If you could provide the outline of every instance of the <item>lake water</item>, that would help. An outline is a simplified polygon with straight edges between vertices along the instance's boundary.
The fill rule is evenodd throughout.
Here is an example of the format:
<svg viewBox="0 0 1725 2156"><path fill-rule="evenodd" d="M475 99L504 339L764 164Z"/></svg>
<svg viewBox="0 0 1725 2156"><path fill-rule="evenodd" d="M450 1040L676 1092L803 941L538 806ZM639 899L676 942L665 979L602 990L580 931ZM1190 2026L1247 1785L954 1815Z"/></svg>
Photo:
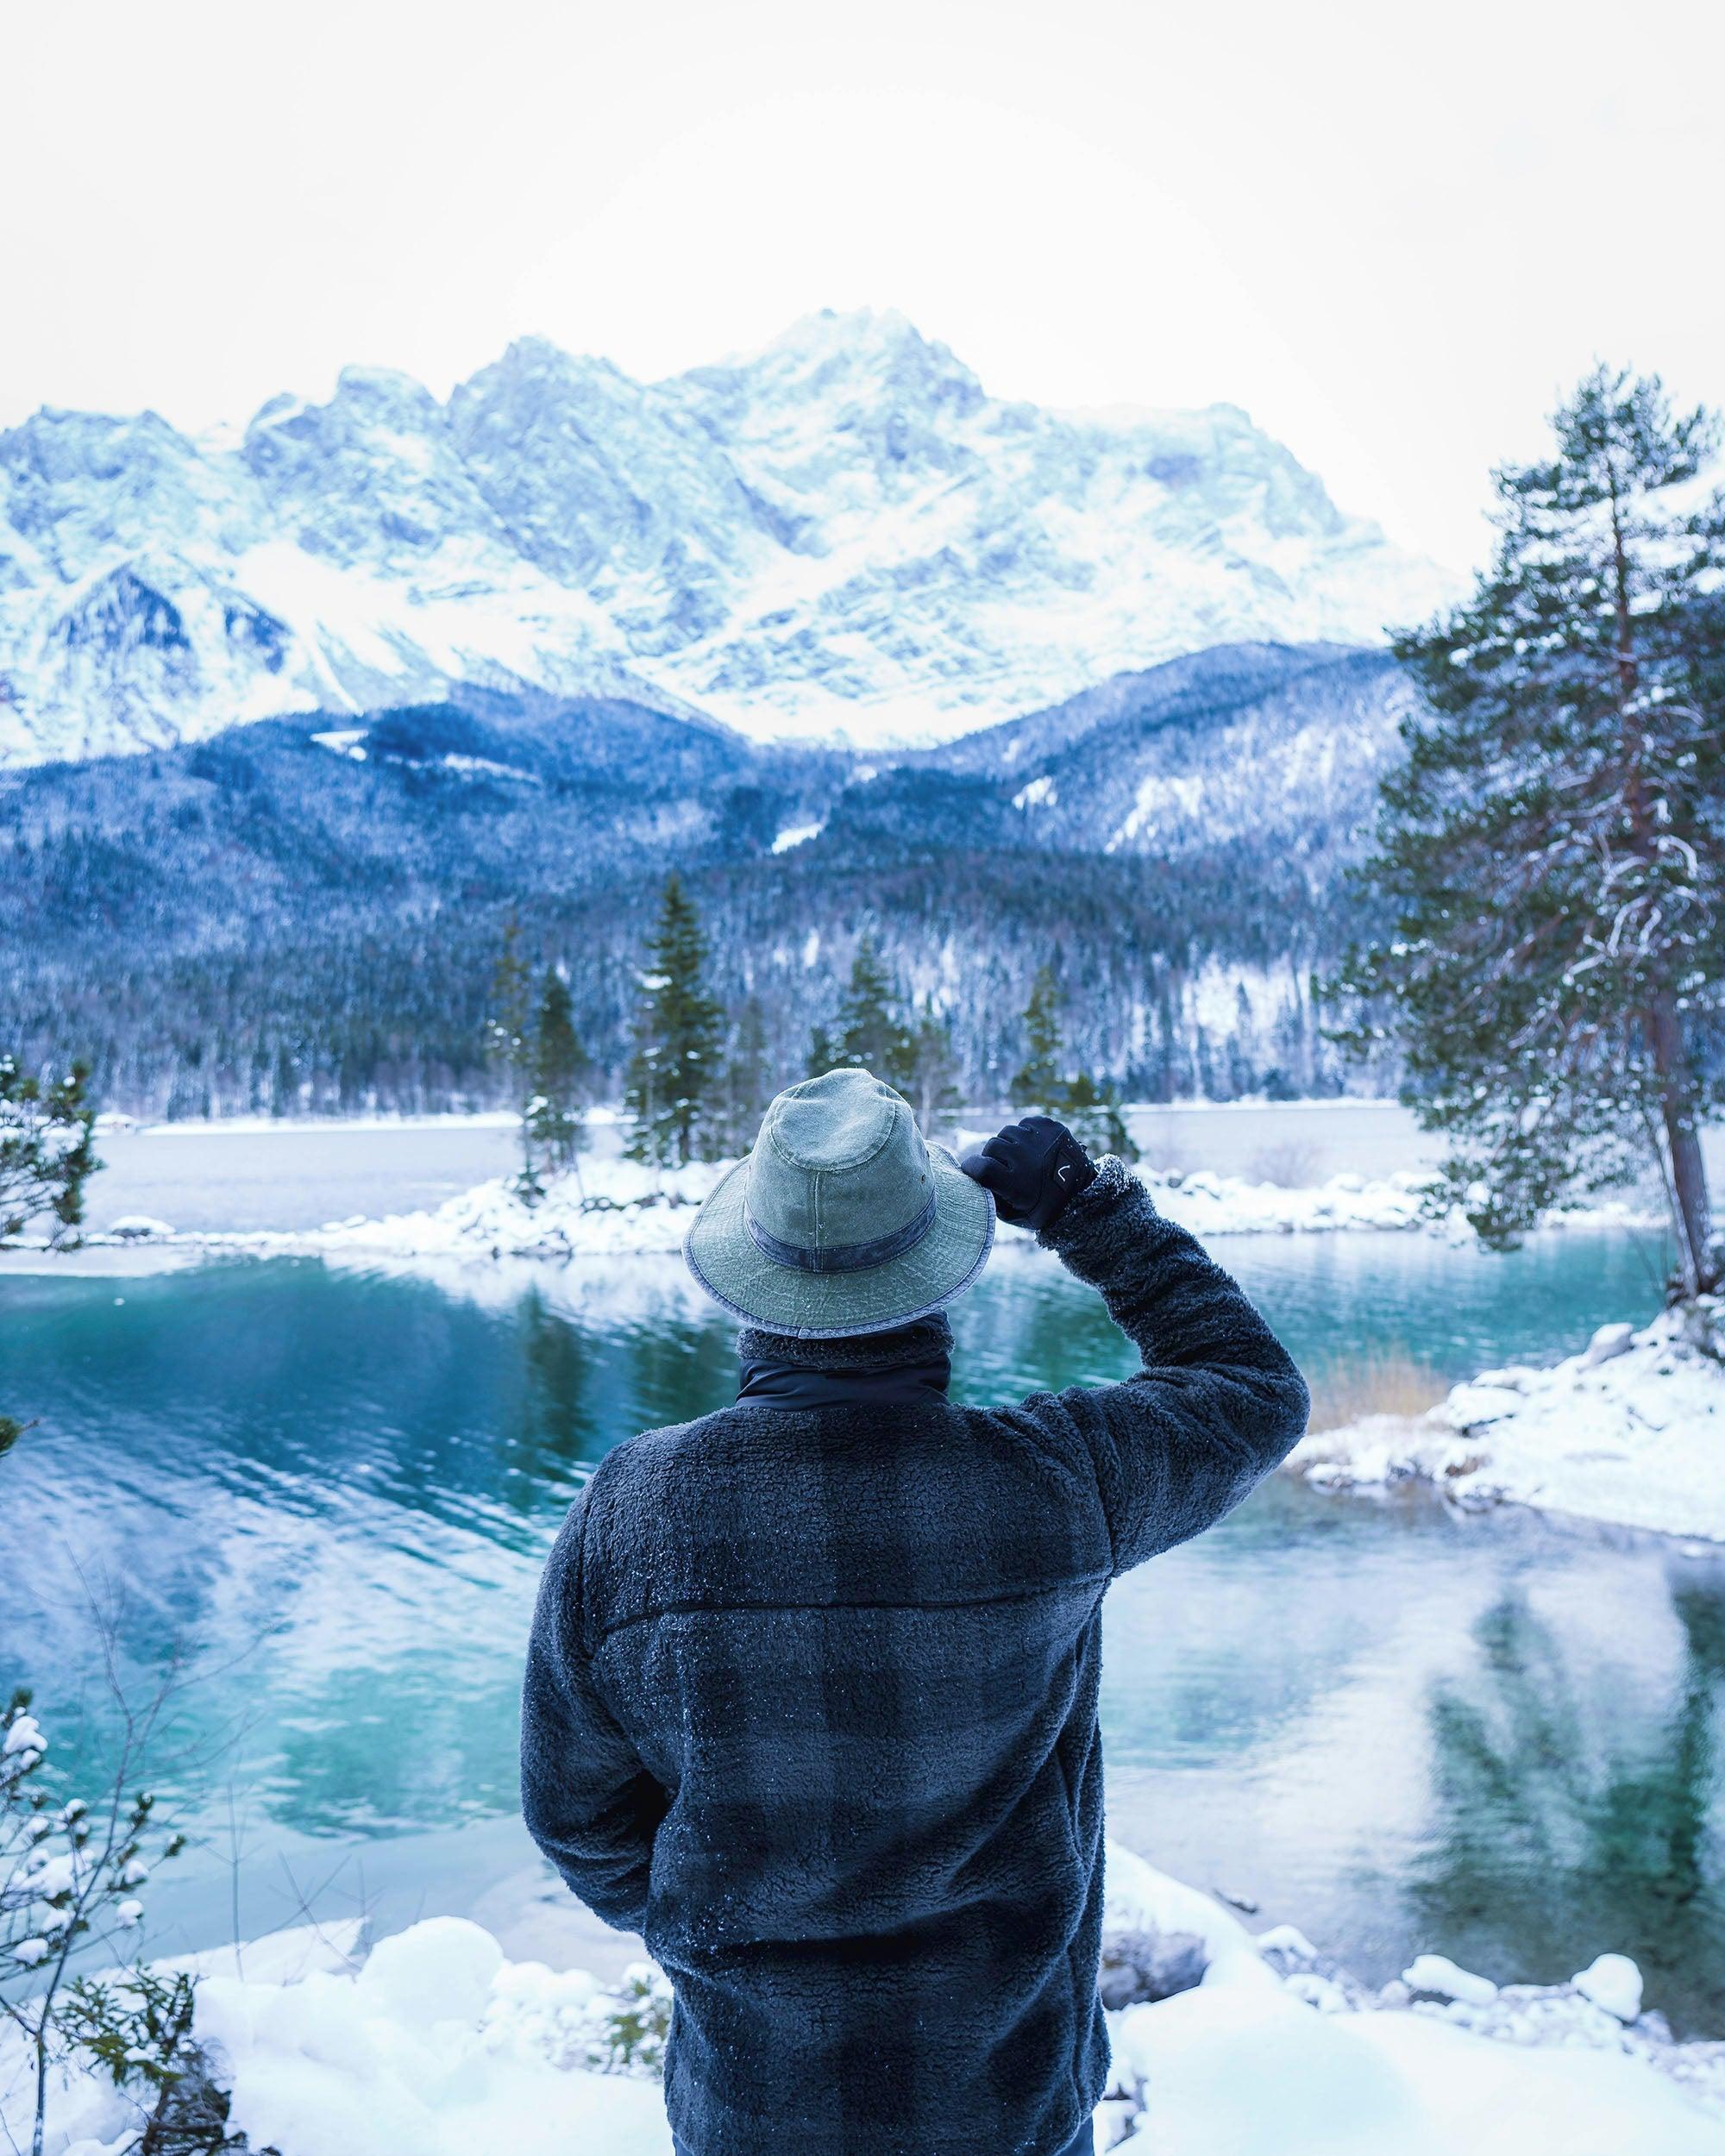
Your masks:
<svg viewBox="0 0 1725 2156"><path fill-rule="evenodd" d="M433 1908L478 1913L512 1948L602 1961L622 1952L547 1885L514 1817L516 1682L537 1570L565 1507L590 1463L636 1429L696 1414L730 1396L732 1333L668 1259L384 1269L279 1257L108 1279L16 1272L0 1279L0 1403L41 1420L0 1464L0 1684L31 1681L66 1777L104 1716L92 1594L117 1612L122 1672L139 1689L175 1653L195 1678L179 1700L155 1781L194 1821L199 1846L153 1889L154 1936L163 1950L287 1920L301 1900L332 1915L363 1899L390 1926ZM1252 1899L1374 1979L1431 1946L1504 1979L1563 1977L1606 1946L1642 1960L1652 2000L1684 2028L1725 2035L1725 1557L1523 1514L1456 1520L1430 1500L1327 1500L1279 1476L1213 1533L1120 1583L1107 1604L1104 1706L1113 1833L1176 1874ZM1234 1238L1218 1244L1322 1388L1363 1355L1388 1357L1430 1390L1500 1358L1567 1351L1600 1322L1653 1311L1656 1256L1627 1236L1590 1231L1546 1236L1506 1259L1410 1235ZM1093 1296L1015 1238L956 1314L957 1388L975 1400L1123 1373L1131 1357Z"/></svg>

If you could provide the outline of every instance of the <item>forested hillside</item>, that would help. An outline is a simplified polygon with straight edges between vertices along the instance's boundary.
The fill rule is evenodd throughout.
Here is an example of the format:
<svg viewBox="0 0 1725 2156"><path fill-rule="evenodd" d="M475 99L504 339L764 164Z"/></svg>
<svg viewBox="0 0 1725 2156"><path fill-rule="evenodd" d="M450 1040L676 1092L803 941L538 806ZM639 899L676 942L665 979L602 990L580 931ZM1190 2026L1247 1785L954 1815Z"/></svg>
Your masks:
<svg viewBox="0 0 1725 2156"><path fill-rule="evenodd" d="M1309 976L1339 950L1348 905L1340 871L1359 849L1408 687L1388 656L1330 647L1230 646L1115 680L1059 707L900 759L754 743L721 726L637 704L470 691L434 706L267 721L155 754L18 771L2 779L8 893L0 983L27 1057L90 1056L106 1105L152 1114L447 1107L498 1098L483 1048L492 965L511 915L530 962L565 970L598 1095L615 1097L627 1052L643 942L665 874L681 870L711 937L712 987L731 1016L757 998L775 1073L800 1075L812 1028L831 1015L860 936L869 932L911 1000L947 1020L965 1088L986 1095L1022 1058L1019 1017L1038 966L1055 968L1072 1051L1134 1098L1333 1089L1342 1070L1317 1033Z"/></svg>

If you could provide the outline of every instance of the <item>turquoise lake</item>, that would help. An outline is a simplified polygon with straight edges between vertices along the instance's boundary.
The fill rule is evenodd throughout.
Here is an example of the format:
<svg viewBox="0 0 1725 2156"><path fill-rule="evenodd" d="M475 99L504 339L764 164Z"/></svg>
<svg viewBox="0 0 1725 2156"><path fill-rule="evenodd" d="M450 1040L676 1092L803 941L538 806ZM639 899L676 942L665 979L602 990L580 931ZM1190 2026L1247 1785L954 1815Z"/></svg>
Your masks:
<svg viewBox="0 0 1725 2156"><path fill-rule="evenodd" d="M388 1923L433 1908L473 1908L508 1936L521 1907L550 1904L515 1816L515 1685L537 1570L568 1500L593 1460L637 1429L697 1414L729 1396L733 1336L667 1258L386 1269L273 1257L116 1278L16 1273L0 1277L0 1404L39 1423L0 1463L0 1684L32 1683L62 1782L77 1784L110 1727L94 1607L111 1611L125 1683L141 1696L172 1662L188 1680L168 1717L154 1781L196 1832L195 1852L156 1883L151 1912L165 1947L211 1938L363 1900ZM1328 1499L1278 1476L1213 1533L1120 1583L1108 1601L1104 1706L1112 1832L1170 1871L1256 1903L1375 1980L1428 1946L1502 1980L1562 1978L1606 1947L1635 1954L1657 2004L1682 2028L1725 2034L1725 1555L1518 1512L1458 1519L1428 1498ZM1655 1308L1657 1253L1628 1235L1590 1230L1548 1235L1501 1259L1417 1235L1235 1238L1217 1244L1322 1388L1364 1358L1403 1364L1433 1389L1497 1360L1568 1352L1598 1324ZM1007 1250L956 1314L956 1387L977 1400L1125 1373L1132 1358L1093 1295L1022 1248Z"/></svg>

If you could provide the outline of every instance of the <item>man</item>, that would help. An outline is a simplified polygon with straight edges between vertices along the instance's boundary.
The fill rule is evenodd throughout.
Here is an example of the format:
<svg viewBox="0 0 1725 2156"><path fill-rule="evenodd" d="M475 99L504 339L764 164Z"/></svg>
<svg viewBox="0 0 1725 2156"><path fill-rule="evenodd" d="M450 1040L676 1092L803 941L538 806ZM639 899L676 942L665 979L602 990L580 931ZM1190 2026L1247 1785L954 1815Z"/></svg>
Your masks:
<svg viewBox="0 0 1725 2156"><path fill-rule="evenodd" d="M1302 1433L1308 1401L1300 1373L1242 1293L1112 1156L1095 1164L1063 1125L1027 1117L963 1163L924 1144L907 1103L864 1071L838 1070L789 1088L769 1108L754 1149L700 1207L685 1248L697 1281L744 1322L737 1401L687 1426L644 1433L607 1455L571 1511L547 1565L533 1629L524 1699L523 1802L530 1832L575 1893L609 1923L642 1933L675 1988L665 2095L679 2156L1084 2156L1108 2060L1098 1987L1103 1789L1097 1708L1101 1599L1113 1576L1206 1528L1253 1489ZM985 1409L950 1402L947 1304L981 1275L996 1213L1032 1231L1103 1299L1144 1359L1132 1379Z"/></svg>

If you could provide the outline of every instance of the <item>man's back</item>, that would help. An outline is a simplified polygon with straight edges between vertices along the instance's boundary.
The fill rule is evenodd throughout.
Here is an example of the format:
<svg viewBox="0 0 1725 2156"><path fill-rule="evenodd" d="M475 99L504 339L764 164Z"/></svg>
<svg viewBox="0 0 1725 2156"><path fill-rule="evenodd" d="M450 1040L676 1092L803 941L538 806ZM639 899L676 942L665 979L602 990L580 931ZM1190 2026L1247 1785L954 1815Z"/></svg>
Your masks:
<svg viewBox="0 0 1725 2156"><path fill-rule="evenodd" d="M1056 2156L1101 2096L1107 2052L1096 1988L1103 1802L1096 1708L1101 1595L1113 1574L1210 1524L1276 1462L1303 1426L1304 1388L1282 1349L1233 1284L1113 1162L1044 1238L1095 1284L1146 1357L1132 1381L983 1410L944 1399L945 1320L830 1343L745 1332L746 1396L701 1421L630 1440L603 1463L558 1541L543 1589L525 1695L524 1790L530 1826L576 1890L611 1921L642 1928L678 1995L666 2090L674 2129L692 2156L763 2156L804 2140L836 2156Z"/></svg>

